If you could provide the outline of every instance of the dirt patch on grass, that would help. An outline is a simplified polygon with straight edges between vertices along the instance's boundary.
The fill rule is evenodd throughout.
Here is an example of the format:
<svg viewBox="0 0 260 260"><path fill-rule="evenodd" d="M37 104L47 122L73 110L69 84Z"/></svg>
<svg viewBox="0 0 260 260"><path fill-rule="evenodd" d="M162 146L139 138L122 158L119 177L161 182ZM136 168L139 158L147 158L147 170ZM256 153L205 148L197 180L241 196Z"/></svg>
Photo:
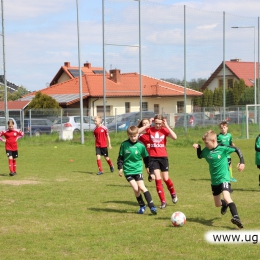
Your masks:
<svg viewBox="0 0 260 260"><path fill-rule="evenodd" d="M0 184L15 185L29 185L31 184L32 185L41 183L38 181L22 180L3 180L5 181L0 181Z"/></svg>

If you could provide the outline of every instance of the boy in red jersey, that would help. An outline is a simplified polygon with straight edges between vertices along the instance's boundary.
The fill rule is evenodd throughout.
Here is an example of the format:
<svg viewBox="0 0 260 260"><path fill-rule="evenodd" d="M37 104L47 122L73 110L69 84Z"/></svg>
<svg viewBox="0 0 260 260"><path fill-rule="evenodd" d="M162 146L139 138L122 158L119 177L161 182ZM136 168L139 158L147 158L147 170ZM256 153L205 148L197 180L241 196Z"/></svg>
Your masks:
<svg viewBox="0 0 260 260"><path fill-rule="evenodd" d="M97 163L99 171L97 174L98 175L104 174L103 173L101 158L101 156L102 154L105 158L110 167L110 171L112 172L114 171L114 167L109 157L108 156L108 152L107 145L111 150L112 148L109 135L108 130L106 126L102 125L102 119L100 116L96 116L98 117L95 117L95 123L96 127L94 130L95 143L96 151ZM107 144L108 141L108 146Z"/></svg>
<svg viewBox="0 0 260 260"><path fill-rule="evenodd" d="M12 176L16 175L16 160L18 157L18 149L17 140L23 136L25 134L20 130L14 129L14 123L12 119L11 118L8 122L8 130L1 131L0 134L0 141L1 141L5 142L5 146L6 152L8 159L10 172L9 175ZM6 139L2 139L1 136L4 136L5 138Z"/></svg>
<svg viewBox="0 0 260 260"><path fill-rule="evenodd" d="M169 169L168 156L166 148L166 137L170 137L171 139L176 140L177 136L172 129L168 126L167 121L162 115L156 115L154 119L154 126L150 127L151 123L143 127L139 128L139 133L145 133L149 134L150 139L149 143L150 143L149 153L153 165L155 176L155 180L157 192L161 201L161 205L160 208L163 209L167 206L163 187L162 182L162 177L171 195L173 204L176 204L178 200L174 187L173 183L169 177Z"/></svg>

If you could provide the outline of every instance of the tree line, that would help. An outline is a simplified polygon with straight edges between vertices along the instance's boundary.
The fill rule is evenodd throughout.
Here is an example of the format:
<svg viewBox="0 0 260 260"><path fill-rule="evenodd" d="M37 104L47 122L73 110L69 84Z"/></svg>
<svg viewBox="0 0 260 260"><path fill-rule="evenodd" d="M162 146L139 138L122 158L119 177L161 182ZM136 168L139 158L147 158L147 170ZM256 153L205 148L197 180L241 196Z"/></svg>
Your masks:
<svg viewBox="0 0 260 260"><path fill-rule="evenodd" d="M186 82L186 87L192 89L199 91L203 93L203 95L199 97L195 97L193 100L193 105L200 107L212 107L216 106L223 107L223 87L216 88L214 91L210 90L207 87L205 90L201 90L202 86L203 86L207 79L197 78L199 79L194 79ZM250 104L255 104L254 97L254 91L255 91L254 87L247 87L243 79L234 82L233 88L228 88L225 92L226 106L236 106ZM169 79L161 79L168 82L184 86L184 81L178 80L180 79L171 78ZM258 92L258 88L256 88L257 94ZM258 85L257 83L256 81L256 85Z"/></svg>

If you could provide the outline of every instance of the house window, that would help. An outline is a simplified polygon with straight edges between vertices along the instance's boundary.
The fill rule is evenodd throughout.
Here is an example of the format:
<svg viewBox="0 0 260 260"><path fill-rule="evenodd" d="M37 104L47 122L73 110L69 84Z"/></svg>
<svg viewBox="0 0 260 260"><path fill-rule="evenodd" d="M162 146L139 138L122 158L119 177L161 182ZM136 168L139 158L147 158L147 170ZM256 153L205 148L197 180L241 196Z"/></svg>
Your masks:
<svg viewBox="0 0 260 260"><path fill-rule="evenodd" d="M104 107L102 106L97 106L97 115L99 116L103 116L104 114ZM106 115L110 116L108 115L110 115L110 110L111 112L110 106L106 106Z"/></svg>
<svg viewBox="0 0 260 260"><path fill-rule="evenodd" d="M183 113L184 111L184 101L177 101L177 112L179 113Z"/></svg>
<svg viewBox="0 0 260 260"><path fill-rule="evenodd" d="M160 113L159 110L159 104L154 104L154 112L155 114L159 114Z"/></svg>
<svg viewBox="0 0 260 260"><path fill-rule="evenodd" d="M232 89L233 87L233 79L228 79L227 82L228 89Z"/></svg>
<svg viewBox="0 0 260 260"><path fill-rule="evenodd" d="M233 88L233 79L228 79L227 78L226 83L225 85L228 89ZM221 78L219 81L219 87L223 87L223 81Z"/></svg>
<svg viewBox="0 0 260 260"><path fill-rule="evenodd" d="M148 102L142 102L142 111L148 111Z"/></svg>
<svg viewBox="0 0 260 260"><path fill-rule="evenodd" d="M125 113L129 113L130 111L130 102L125 102Z"/></svg>

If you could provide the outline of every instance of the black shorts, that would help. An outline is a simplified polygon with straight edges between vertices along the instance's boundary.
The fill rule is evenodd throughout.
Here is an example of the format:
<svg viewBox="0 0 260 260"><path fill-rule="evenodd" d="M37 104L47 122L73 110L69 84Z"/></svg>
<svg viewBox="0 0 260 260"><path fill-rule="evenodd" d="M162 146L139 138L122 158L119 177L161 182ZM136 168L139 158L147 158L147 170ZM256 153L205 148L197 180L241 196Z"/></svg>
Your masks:
<svg viewBox="0 0 260 260"><path fill-rule="evenodd" d="M213 196L217 196L223 192L221 191L224 191L225 190L230 192L231 190L231 184L227 182L223 182L225 183L222 183L218 185L211 185L212 191Z"/></svg>
<svg viewBox="0 0 260 260"><path fill-rule="evenodd" d="M108 151L107 147L102 147L104 148L98 147L96 147L96 155L104 155L102 156L108 157Z"/></svg>
<svg viewBox="0 0 260 260"><path fill-rule="evenodd" d="M6 150L6 153L7 157L13 156L11 157L15 158L18 158L18 151L17 150L15 151Z"/></svg>
<svg viewBox="0 0 260 260"><path fill-rule="evenodd" d="M260 169L260 165L257 165L257 168Z"/></svg>
<svg viewBox="0 0 260 260"><path fill-rule="evenodd" d="M228 158L228 164L230 167L231 163L231 158Z"/></svg>
<svg viewBox="0 0 260 260"><path fill-rule="evenodd" d="M129 182L133 180L138 181L143 180L143 174L132 174L134 175L129 175L125 176L126 180Z"/></svg>
<svg viewBox="0 0 260 260"><path fill-rule="evenodd" d="M151 162L153 166L154 170L159 169L163 172L165 172L169 170L169 168L168 157L150 157Z"/></svg>

